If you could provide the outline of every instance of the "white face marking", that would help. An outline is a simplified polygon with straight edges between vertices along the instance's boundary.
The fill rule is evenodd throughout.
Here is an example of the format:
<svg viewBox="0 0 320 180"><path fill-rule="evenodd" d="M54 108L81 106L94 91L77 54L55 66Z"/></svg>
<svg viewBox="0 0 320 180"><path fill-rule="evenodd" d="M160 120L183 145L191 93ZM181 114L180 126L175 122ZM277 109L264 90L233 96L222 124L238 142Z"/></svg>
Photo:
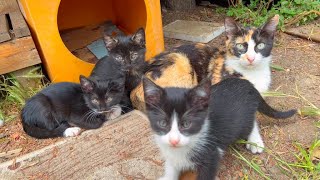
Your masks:
<svg viewBox="0 0 320 180"><path fill-rule="evenodd" d="M264 145L263 141L259 132L259 129L258 124L256 120L254 120L254 124L251 132L248 138L248 142L249 142L246 146L246 148L252 152L254 154L258 153L262 153L264 149ZM253 143L251 144L249 144L250 143Z"/></svg>
<svg viewBox="0 0 320 180"><path fill-rule="evenodd" d="M241 55L240 58L240 62L239 60L240 65L244 67L245 68L255 68L255 67L260 65L261 61L265 60L261 53L257 53L255 50L256 43L255 42L253 39L250 39L248 43L248 48L246 53Z"/></svg>
<svg viewBox="0 0 320 180"><path fill-rule="evenodd" d="M80 134L81 128L77 127L72 127L68 128L64 131L63 136L66 137L71 137L76 136Z"/></svg>
<svg viewBox="0 0 320 180"><path fill-rule="evenodd" d="M171 129L166 135L162 136L161 135L161 139L162 143L172 147L178 147L185 146L189 143L190 139L189 137L183 135L179 130L178 125L178 121L179 121L177 113L174 111L172 116L171 119L172 122Z"/></svg>

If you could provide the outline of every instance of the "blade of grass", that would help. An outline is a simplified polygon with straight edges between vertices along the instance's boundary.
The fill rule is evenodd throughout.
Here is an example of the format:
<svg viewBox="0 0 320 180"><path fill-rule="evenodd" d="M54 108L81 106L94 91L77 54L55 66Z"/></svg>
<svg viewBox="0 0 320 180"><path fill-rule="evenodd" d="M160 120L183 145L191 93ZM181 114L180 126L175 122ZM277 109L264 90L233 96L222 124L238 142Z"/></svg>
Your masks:
<svg viewBox="0 0 320 180"><path fill-rule="evenodd" d="M286 70L282 67L278 65L272 64L270 66L273 70L280 71L284 71Z"/></svg>

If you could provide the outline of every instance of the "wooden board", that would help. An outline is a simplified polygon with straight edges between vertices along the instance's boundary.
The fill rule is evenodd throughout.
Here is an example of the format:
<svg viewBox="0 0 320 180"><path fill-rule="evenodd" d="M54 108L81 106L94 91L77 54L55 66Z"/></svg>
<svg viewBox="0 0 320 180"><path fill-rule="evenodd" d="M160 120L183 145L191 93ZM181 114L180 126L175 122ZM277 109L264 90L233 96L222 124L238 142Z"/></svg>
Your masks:
<svg viewBox="0 0 320 180"><path fill-rule="evenodd" d="M9 31L9 28L7 20L5 15L0 15L0 43L6 41L10 40L11 38Z"/></svg>
<svg viewBox="0 0 320 180"><path fill-rule="evenodd" d="M19 7L16 0L0 0L0 15L8 14L9 12L13 12L19 10Z"/></svg>
<svg viewBox="0 0 320 180"><path fill-rule="evenodd" d="M155 145L148 120L137 110L119 117L115 120L107 122L102 128L83 132L80 136L69 138L52 145L45 148L4 163L0 164L0 177L7 180L14 179L66 179L70 180L87 179L103 179L107 180L116 179L156 179L162 175L163 171L163 163L160 159L157 146Z"/></svg>
<svg viewBox="0 0 320 180"><path fill-rule="evenodd" d="M0 74L4 74L10 72L30 66L41 63L41 61L32 39L31 36L29 36L5 42L0 44Z"/></svg>
<svg viewBox="0 0 320 180"><path fill-rule="evenodd" d="M9 14L11 21L13 29L14 37L17 38L28 36L30 35L30 32L25 20L20 11L20 10L18 11L10 12Z"/></svg>

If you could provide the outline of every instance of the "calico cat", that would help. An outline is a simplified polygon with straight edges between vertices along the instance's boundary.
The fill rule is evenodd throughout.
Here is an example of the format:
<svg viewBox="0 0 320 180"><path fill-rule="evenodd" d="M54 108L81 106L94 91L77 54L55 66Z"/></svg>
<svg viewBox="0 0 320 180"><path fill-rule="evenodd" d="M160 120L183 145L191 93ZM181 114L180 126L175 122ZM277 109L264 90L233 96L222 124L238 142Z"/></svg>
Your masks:
<svg viewBox="0 0 320 180"><path fill-rule="evenodd" d="M115 118L121 115L121 101L123 101L125 84L125 75L124 71L121 71L122 66L117 62L112 59L112 57L108 57L107 59L99 60L92 72L89 78L80 75L80 84L65 82L53 84L44 89L28 100L21 112L22 123L24 131L29 135L36 138L50 138L62 136L66 137L79 135L81 129L95 129L101 127L106 120Z"/></svg>
<svg viewBox="0 0 320 180"><path fill-rule="evenodd" d="M202 83L191 89L185 88L162 88L147 78L143 78L144 95L146 104L146 113L150 122L151 127L155 134L155 140L165 161L165 171L164 176L159 179L174 180L178 179L180 172L188 170L195 170L198 174L197 179L206 180L211 180L216 176L218 168L219 162L228 146L240 138L248 140L247 148L253 153L262 153L264 144L260 134L258 124L255 120L256 110L272 118L288 118L295 114L296 110L291 110L284 112L278 111L269 106L250 82L246 80L237 78L229 78L211 86L210 78L204 79Z"/></svg>
<svg viewBox="0 0 320 180"><path fill-rule="evenodd" d="M227 39L225 52L205 44L200 43L184 45L174 48L164 52L151 59L148 71L146 76L162 87L193 87L209 75L212 75L212 85L228 77L237 77L246 79L253 83L256 88L259 92L264 92L268 90L271 82L271 75L270 66L272 49L274 36L279 19L278 14L262 26L256 29L248 27L244 28L237 24L233 19L229 17L225 19L225 27ZM140 110L144 111L143 92L142 84L139 84L132 92L130 97L134 107Z"/></svg>
<svg viewBox="0 0 320 180"><path fill-rule="evenodd" d="M130 92L141 82L141 78L148 68L148 64L145 60L146 47L145 44L145 32L143 28L139 28L135 34L127 36L122 36L114 37L106 35L104 36L104 40L107 48L110 54L115 60L119 62L125 66L126 76L126 91Z"/></svg>

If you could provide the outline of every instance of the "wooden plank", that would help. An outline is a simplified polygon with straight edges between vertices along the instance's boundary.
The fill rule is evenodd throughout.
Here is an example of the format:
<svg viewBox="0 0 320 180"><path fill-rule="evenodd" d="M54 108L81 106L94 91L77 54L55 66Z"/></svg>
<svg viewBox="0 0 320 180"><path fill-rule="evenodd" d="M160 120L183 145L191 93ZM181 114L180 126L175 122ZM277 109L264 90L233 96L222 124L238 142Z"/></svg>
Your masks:
<svg viewBox="0 0 320 180"><path fill-rule="evenodd" d="M25 20L20 11L16 11L14 12L10 12L9 14L11 21L13 29L13 31L15 38L18 38L28 36L30 35L30 31L27 25Z"/></svg>
<svg viewBox="0 0 320 180"><path fill-rule="evenodd" d="M83 132L80 136L66 139L45 148L4 163L0 164L0 176L4 179L66 179L70 180L89 179L156 179L162 175L163 171L163 163L159 154L157 146L155 145L148 119L138 111L133 111L107 123L102 127L98 129Z"/></svg>
<svg viewBox="0 0 320 180"><path fill-rule="evenodd" d="M16 0L0 0L0 15L9 14L7 13L15 11L19 10L19 7Z"/></svg>
<svg viewBox="0 0 320 180"><path fill-rule="evenodd" d="M30 35L27 37L21 38L10 41L5 42L0 44L0 74L4 74L10 72L30 66L41 63L41 61L38 53L35 47L33 40Z"/></svg>
<svg viewBox="0 0 320 180"><path fill-rule="evenodd" d="M10 40L11 38L9 31L9 28L7 20L5 15L0 15L0 42L2 42Z"/></svg>

